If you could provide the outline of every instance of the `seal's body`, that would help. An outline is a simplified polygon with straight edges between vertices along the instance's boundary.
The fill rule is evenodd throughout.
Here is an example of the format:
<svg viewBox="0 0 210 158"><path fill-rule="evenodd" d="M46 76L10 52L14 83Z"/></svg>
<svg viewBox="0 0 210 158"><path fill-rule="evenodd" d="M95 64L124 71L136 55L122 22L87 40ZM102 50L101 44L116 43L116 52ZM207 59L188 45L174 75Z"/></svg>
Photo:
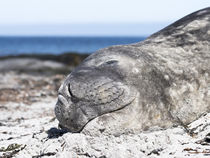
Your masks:
<svg viewBox="0 0 210 158"><path fill-rule="evenodd" d="M155 34L154 34L144 41L139 43L128 45L114 46L100 50L86 58L67 78L59 90L58 101L55 108L55 114L61 125L73 132L81 131L88 122L97 117L102 117L101 121L105 121L105 116L112 116L115 123L120 129L129 128L141 130L156 126L161 127L169 127L179 122L186 124L190 123L202 114L210 109L210 14L210 8L206 8L185 17Z"/></svg>

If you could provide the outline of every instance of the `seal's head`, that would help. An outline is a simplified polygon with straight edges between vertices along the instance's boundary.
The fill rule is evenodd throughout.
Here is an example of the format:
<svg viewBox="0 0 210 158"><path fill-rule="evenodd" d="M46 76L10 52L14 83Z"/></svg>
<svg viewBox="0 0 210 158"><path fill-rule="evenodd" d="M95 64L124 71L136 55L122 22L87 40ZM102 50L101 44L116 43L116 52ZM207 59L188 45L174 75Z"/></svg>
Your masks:
<svg viewBox="0 0 210 158"><path fill-rule="evenodd" d="M94 54L90 56L78 67L69 75L61 86L59 90L58 100L55 109L55 113L61 127L67 128L70 132L77 132L81 131L86 124L91 120L101 115L121 109L130 104L134 100L136 95L136 91L133 85L131 80L138 71L135 60L125 55L121 54L108 53L105 51Z"/></svg>

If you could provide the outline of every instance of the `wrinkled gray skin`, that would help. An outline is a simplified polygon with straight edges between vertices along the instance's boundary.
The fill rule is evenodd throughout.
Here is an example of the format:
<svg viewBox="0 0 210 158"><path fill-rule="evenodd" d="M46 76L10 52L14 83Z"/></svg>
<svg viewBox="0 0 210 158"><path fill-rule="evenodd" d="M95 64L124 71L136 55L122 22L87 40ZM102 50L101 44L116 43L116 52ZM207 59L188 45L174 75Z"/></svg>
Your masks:
<svg viewBox="0 0 210 158"><path fill-rule="evenodd" d="M66 128L72 132L78 132L82 130L86 124L96 117L103 122L104 126L113 126L117 129L125 129L146 130L149 128L157 126L162 128L169 127L178 123L187 124L198 118L201 114L210 110L210 15L210 8L206 8L185 17L162 30L154 34L144 41L129 45L114 46L100 50L86 58L66 79L59 90L58 101L55 108L55 114L62 128Z"/></svg>

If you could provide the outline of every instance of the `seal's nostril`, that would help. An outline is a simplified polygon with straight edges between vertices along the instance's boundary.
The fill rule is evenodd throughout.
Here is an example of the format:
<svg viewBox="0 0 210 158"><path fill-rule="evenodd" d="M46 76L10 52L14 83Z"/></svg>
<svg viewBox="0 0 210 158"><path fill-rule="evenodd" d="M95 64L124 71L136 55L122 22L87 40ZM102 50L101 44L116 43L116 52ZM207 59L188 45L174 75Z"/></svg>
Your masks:
<svg viewBox="0 0 210 158"><path fill-rule="evenodd" d="M73 94L71 90L70 83L68 86L68 90L71 97L73 97Z"/></svg>
<svg viewBox="0 0 210 158"><path fill-rule="evenodd" d="M68 88L68 90L71 97L71 101L75 103L77 103L79 101L77 97L75 96L74 95L71 90L71 87L69 83Z"/></svg>

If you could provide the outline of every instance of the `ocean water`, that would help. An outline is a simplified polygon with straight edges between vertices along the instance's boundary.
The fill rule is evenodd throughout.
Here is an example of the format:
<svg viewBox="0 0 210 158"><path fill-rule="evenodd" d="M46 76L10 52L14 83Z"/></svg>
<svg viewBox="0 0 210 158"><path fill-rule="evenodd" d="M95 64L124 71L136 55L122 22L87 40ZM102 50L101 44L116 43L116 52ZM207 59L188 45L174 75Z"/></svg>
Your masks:
<svg viewBox="0 0 210 158"><path fill-rule="evenodd" d="M147 37L0 37L0 56L10 55L27 54L47 54L45 53L54 54L59 54L67 52L87 53L91 53L94 52L99 49L107 47L112 45L127 44L138 42L143 40Z"/></svg>

